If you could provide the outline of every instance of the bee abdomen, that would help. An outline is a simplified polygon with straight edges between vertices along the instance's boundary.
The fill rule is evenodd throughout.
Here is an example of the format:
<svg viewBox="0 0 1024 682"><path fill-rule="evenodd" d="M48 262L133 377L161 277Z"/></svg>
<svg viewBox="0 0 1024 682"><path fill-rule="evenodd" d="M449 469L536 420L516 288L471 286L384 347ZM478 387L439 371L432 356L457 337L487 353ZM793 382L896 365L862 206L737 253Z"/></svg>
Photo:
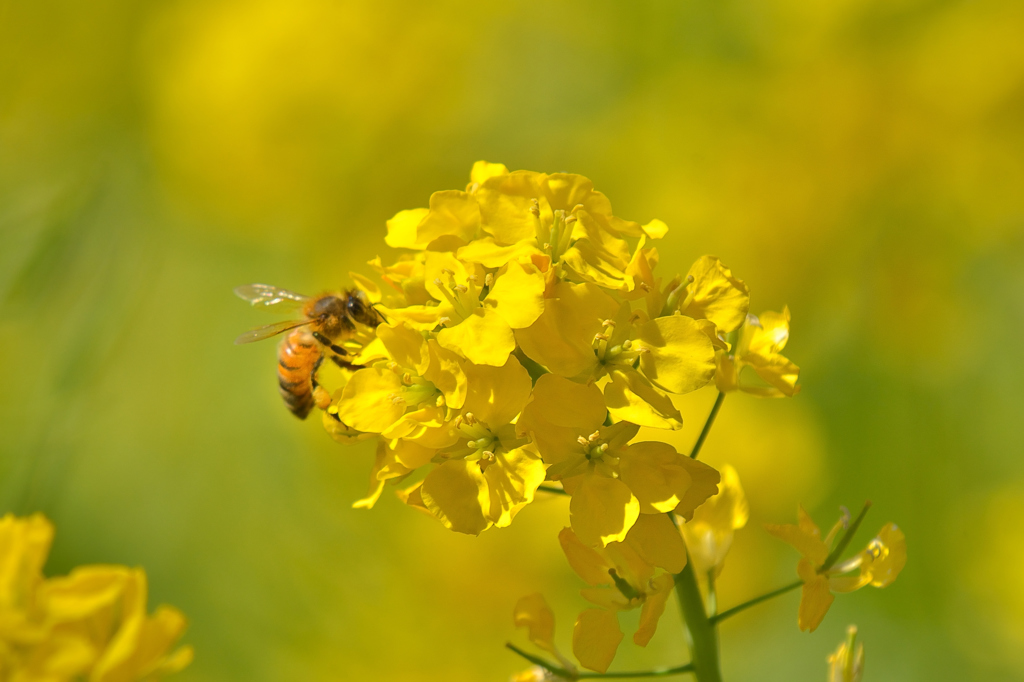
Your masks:
<svg viewBox="0 0 1024 682"><path fill-rule="evenodd" d="M288 409L298 418L305 419L313 407L314 401L313 397L312 374L321 353L320 348L306 329L296 329L287 335L281 342L278 349L278 364L277 368L279 391Z"/></svg>

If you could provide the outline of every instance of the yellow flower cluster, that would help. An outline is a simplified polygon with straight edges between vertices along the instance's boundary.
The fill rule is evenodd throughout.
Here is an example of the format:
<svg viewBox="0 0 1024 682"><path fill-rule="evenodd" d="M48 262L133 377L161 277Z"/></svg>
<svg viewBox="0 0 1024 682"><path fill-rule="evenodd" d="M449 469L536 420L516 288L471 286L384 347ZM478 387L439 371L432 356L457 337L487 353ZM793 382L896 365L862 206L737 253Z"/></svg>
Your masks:
<svg viewBox="0 0 1024 682"><path fill-rule="evenodd" d="M643 225L616 217L607 198L580 175L507 170L502 164L476 162L467 189L435 192L426 208L401 211L388 222L387 244L403 252L389 264L378 258L371 262L384 287L357 276L356 283L385 319L352 362L362 367L349 374L324 415L325 427L342 443L380 436L369 495L356 506L372 507L386 483L408 482L397 491L405 503L428 512L454 531L476 534L492 526L507 526L545 481L558 482L570 496L571 531L583 546L600 549L622 542L643 516L674 512L687 519L717 488L719 472L659 441L635 441L640 427L680 429L683 421L671 398L715 382L722 391L742 390L767 395L793 395L799 369L780 354L788 336L789 312L748 315L748 287L715 257L703 256L686 273L664 281L656 273L658 251L651 243L667 234L667 226L657 219Z"/></svg>
<svg viewBox="0 0 1024 682"><path fill-rule="evenodd" d="M0 519L0 680L7 682L71 682L78 679L93 682L132 682L156 679L184 668L193 658L190 646L169 652L184 630L185 620L180 611L163 605L152 614L147 614L147 585L144 571L120 566L95 565L76 568L69 576L45 579L41 573L53 538L53 526L40 514L20 519L9 514Z"/></svg>

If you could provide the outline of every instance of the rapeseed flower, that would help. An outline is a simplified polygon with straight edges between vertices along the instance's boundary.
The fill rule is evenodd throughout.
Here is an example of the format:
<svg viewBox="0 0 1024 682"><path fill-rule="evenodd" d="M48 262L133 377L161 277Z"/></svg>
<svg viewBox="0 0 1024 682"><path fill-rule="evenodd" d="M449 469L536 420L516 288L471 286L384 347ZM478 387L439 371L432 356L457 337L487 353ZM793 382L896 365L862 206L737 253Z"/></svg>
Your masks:
<svg viewBox="0 0 1024 682"><path fill-rule="evenodd" d="M725 465L720 471L719 491L696 509L691 519L681 526L690 557L699 575L707 575L711 571L716 578L721 572L725 558L731 547L735 530L744 527L749 517L749 508L736 471L731 465Z"/></svg>
<svg viewBox="0 0 1024 682"><path fill-rule="evenodd" d="M436 340L427 338L404 321L378 325L377 337L386 356L374 360L373 366L358 370L349 379L336 402L329 411L337 416L338 420L357 431L380 434L389 440L402 438L437 448L456 440L452 429L445 429L448 408L459 409L464 404L467 388L467 380L458 356L441 346Z"/></svg>
<svg viewBox="0 0 1024 682"><path fill-rule="evenodd" d="M632 638L635 644L645 647L653 635L674 586L672 573L680 572L686 564L686 548L673 524L665 514L643 516L632 528L623 542L612 542L599 550L587 545L568 527L559 534L560 543L571 566L588 585L580 594L600 608L585 609L578 618L573 633L573 652L582 665L598 672L605 672L612 661L623 635L616 616L619 611L641 608L639 625ZM656 575L657 567L668 571Z"/></svg>
<svg viewBox="0 0 1024 682"><path fill-rule="evenodd" d="M715 377L715 348L720 344L713 323L680 315L673 315L650 319L643 310L633 310L628 302L620 303L596 284L563 282L553 287L543 313L532 326L516 332L516 338L525 354L552 373L583 382L599 381L613 418L657 428L681 429L682 419L668 397L668 393L683 394L708 384Z"/></svg>
<svg viewBox="0 0 1024 682"><path fill-rule="evenodd" d="M797 623L801 630L814 631L820 624L834 600L834 593L852 592L867 585L881 588L893 583L906 564L906 546L904 534L894 523L887 523L860 553L844 561L829 563L832 545L839 532L845 528L848 521L847 515L840 519L823 540L819 528L802 507L798 511L798 524L766 524L766 530L798 550L802 555L796 571L803 582L802 594Z"/></svg>
<svg viewBox="0 0 1024 682"><path fill-rule="evenodd" d="M743 281L734 277L730 269L715 256L703 256L692 265L685 278L677 277L660 293L655 288L648 297L648 309L652 316L672 315L677 312L694 319L706 319L714 323L719 333L726 334L735 331L743 322L749 309L749 289Z"/></svg>
<svg viewBox="0 0 1024 682"><path fill-rule="evenodd" d="M170 651L184 630L185 620L180 611L163 605L152 614L147 613L147 581L143 570L117 566L87 566L76 568L68 576L48 579L41 574L53 537L53 525L39 514L20 519L8 514L0 520L0 674L6 680L65 682L87 678L92 682L127 682L156 679L184 668L193 658L190 646Z"/></svg>
<svg viewBox="0 0 1024 682"><path fill-rule="evenodd" d="M407 503L426 509L450 529L475 535L493 525L500 527L507 526L518 511L532 500L537 488L545 478L546 468L532 441L518 435L514 422L529 399L532 387L530 375L513 356L501 367L463 363L467 379L467 394L462 409L452 422L456 439L451 445L439 448L432 459L439 464L429 472L422 482L405 492Z"/></svg>
<svg viewBox="0 0 1024 682"><path fill-rule="evenodd" d="M747 315L739 334L739 338L732 350L720 350L717 355L718 370L715 377L718 389L723 392L739 390L756 395L768 397L794 396L801 389L797 384L800 368L781 354L789 339L790 312L787 306L781 313L768 311L759 316ZM744 367L750 367L767 385L750 384L740 376Z"/></svg>
<svg viewBox="0 0 1024 682"><path fill-rule="evenodd" d="M696 507L716 491L719 475L712 467L680 454L670 445L657 441L630 443L640 427L627 421L605 425L607 411L604 398L595 384L581 384L554 374L545 374L538 379L516 428L520 434L531 438L548 466L548 479L558 480L572 497L570 504L570 523L576 535L588 546L604 546L613 541L622 541L641 514L662 514L673 511L688 518Z"/></svg>

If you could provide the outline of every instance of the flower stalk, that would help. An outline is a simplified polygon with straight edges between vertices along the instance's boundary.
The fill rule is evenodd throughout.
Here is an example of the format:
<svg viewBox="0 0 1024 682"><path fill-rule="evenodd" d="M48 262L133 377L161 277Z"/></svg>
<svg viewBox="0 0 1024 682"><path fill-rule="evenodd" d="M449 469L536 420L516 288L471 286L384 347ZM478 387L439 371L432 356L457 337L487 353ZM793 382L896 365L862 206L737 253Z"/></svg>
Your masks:
<svg viewBox="0 0 1024 682"><path fill-rule="evenodd" d="M796 589L803 585L803 581L799 580L760 596L747 601L720 613L710 617L710 620L714 625L738 613L758 604Z"/></svg>
<svg viewBox="0 0 1024 682"><path fill-rule="evenodd" d="M696 459L704 443L707 438L711 428L724 401L725 396L725 392L719 392L707 419L697 440L690 455L691 459Z"/></svg>
<svg viewBox="0 0 1024 682"><path fill-rule="evenodd" d="M694 667L692 663L668 668L659 668L641 671L620 671L601 673L571 671L555 665L540 657L531 654L510 643L506 643L506 647L528 661L545 669L553 675L567 680L590 679L621 679L666 677L694 672Z"/></svg>
<svg viewBox="0 0 1024 682"><path fill-rule="evenodd" d="M688 561L686 567L679 573L674 576L677 597L686 626L694 671L697 682L722 682L720 667L717 634L714 623L708 617L692 563Z"/></svg>

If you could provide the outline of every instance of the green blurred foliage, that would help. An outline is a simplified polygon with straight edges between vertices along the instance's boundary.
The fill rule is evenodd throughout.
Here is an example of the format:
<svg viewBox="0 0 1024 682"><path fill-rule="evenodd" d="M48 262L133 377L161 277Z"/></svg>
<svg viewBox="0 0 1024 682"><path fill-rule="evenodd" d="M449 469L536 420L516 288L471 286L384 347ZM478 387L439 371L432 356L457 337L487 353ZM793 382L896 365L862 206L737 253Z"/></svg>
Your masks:
<svg viewBox="0 0 1024 682"><path fill-rule="evenodd" d="M154 598L188 613L198 659L181 680L500 680L522 665L501 646L512 637L511 609L518 596L541 589L555 607L565 648L582 598L554 538L567 516L564 499L543 500L524 511L509 529L459 537L387 496L372 513L349 509L365 490L372 450L334 445L315 422L296 423L275 395L273 343L232 347L238 332L266 321L230 295L236 284L260 280L308 292L337 286L383 248L384 221L398 210L425 205L431 190L462 187L476 158L528 169L584 173L632 220L664 219L673 229L661 247L663 268L683 271L702 253L717 253L752 287L754 312L789 305L795 320L788 355L803 367L803 392L792 401L729 397L705 450L709 462L736 464L753 509L719 585L723 607L792 579L796 556L759 529L764 521L790 521L800 501L826 526L840 506L874 500L868 530L896 520L908 535L910 561L895 586L841 596L816 634L797 632L795 594L737 617L722 628L728 680L823 680L826 658L850 622L861 627L869 680L1018 679L1024 674L1024 462L1024 359L1018 351L1024 331L1024 7L1014 0L769 0L581 1L496 3L302 0L0 1L0 343L5 379L0 401L0 503L5 511L45 511L58 526L50 573L93 561L145 566ZM617 667L684 662L677 614L669 613L647 651L623 645ZM687 427L669 438L682 448L691 444L714 396L704 390L682 400Z"/></svg>

